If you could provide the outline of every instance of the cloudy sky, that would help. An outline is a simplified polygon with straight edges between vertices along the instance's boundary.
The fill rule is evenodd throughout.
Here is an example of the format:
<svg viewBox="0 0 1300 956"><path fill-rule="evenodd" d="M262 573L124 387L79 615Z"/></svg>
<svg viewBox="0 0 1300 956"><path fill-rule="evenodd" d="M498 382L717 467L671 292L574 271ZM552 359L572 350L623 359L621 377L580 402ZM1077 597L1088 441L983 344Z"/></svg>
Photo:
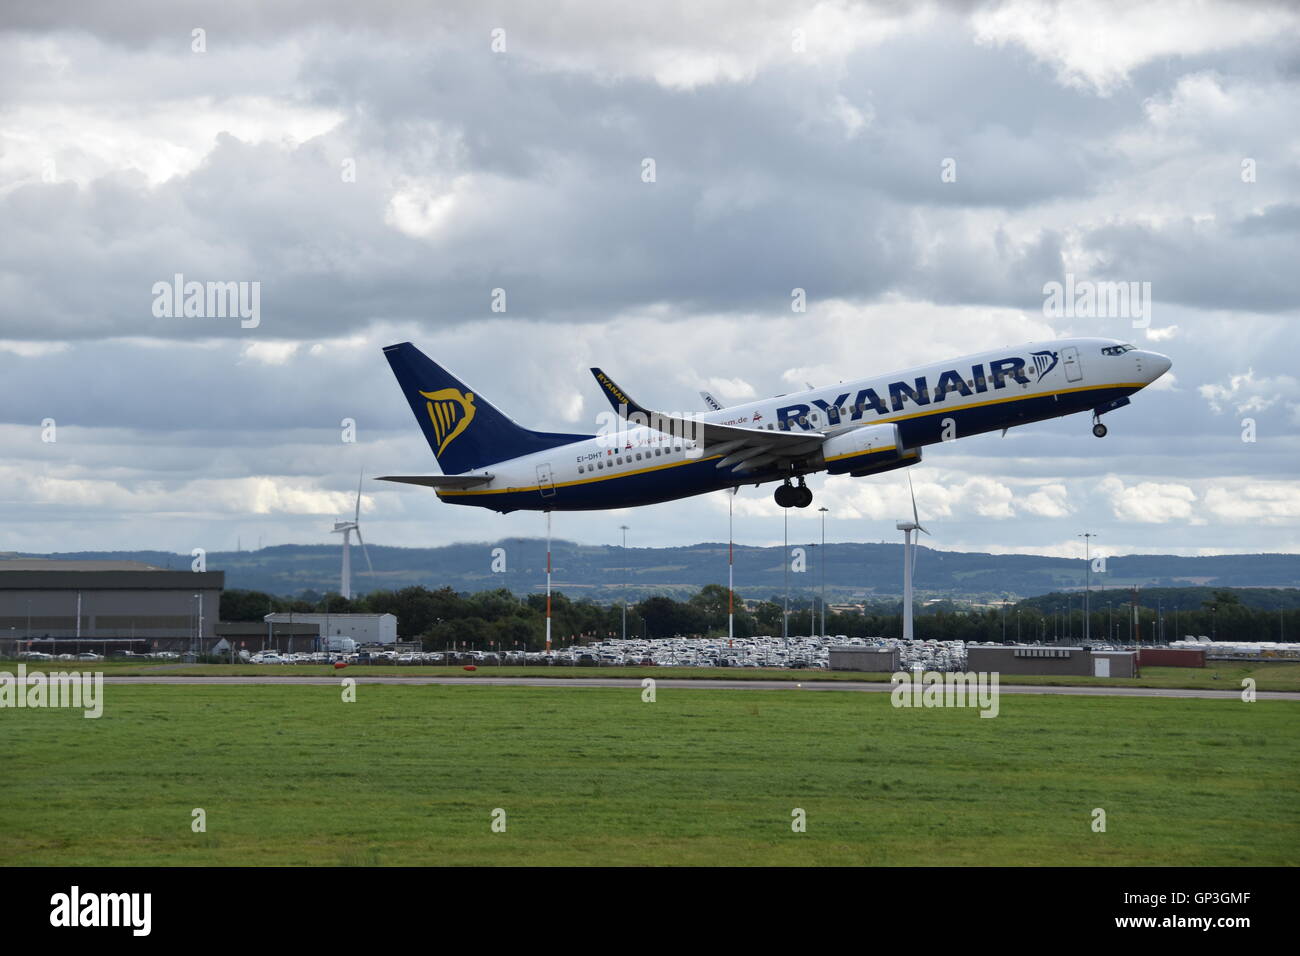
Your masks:
<svg viewBox="0 0 1300 956"><path fill-rule="evenodd" d="M326 543L334 517L350 509L359 475L438 473L380 350L409 339L527 426L590 431L605 403L586 369L599 364L647 405L700 409L699 388L735 402L1034 339L1075 334L1111 335L1170 354L1174 372L1109 419L1110 438L1093 439L1086 415L930 449L911 475L936 548L1069 554L1088 529L1107 553L1300 551L1300 378L1295 370L1300 312L1300 12L1293 4L1180 2L790 3L688 0L636 5L312 0L6 4L0 32L0 552ZM543 533L544 517L441 505L427 490L365 481L361 521L369 543L415 546ZM615 542L623 523L637 546L726 539L727 499L717 494L633 511L556 516L555 534L586 542ZM873 478L813 480L831 540L895 540L908 495L903 472ZM1151 283L1150 328L1123 317L1061 318L1045 315L1043 284L1065 278ZM156 316L154 283L186 280L260 283L260 320ZM783 520L767 489L744 489L736 501L738 540L779 543ZM816 538L817 512L791 514L791 539ZM807 290L807 312L791 311L793 288ZM356 442L342 441L342 419L356 420ZM492 312L493 289L505 289L506 312Z"/></svg>

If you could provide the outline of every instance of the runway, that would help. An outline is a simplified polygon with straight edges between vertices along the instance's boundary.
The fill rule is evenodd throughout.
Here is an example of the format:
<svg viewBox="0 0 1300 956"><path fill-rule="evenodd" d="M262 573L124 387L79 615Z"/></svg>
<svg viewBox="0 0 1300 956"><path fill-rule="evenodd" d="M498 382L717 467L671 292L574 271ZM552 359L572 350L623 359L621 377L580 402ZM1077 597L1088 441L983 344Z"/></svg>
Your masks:
<svg viewBox="0 0 1300 956"><path fill-rule="evenodd" d="M148 676L142 677L104 676L104 684L248 686L265 685L299 685L338 686L342 678L353 678L358 684L463 686L468 685L557 688L597 687L641 690L641 678L570 678L413 676L409 677L368 676L350 671L342 671L332 677L258 676L207 677L203 676ZM866 693L890 693L892 686L885 682L728 680L704 679L656 679L656 690L685 689L834 691ZM1241 689L1214 690L1170 688L1023 685L999 684L999 693L1022 694L1240 700ZM1256 699L1300 701L1300 692L1257 691Z"/></svg>

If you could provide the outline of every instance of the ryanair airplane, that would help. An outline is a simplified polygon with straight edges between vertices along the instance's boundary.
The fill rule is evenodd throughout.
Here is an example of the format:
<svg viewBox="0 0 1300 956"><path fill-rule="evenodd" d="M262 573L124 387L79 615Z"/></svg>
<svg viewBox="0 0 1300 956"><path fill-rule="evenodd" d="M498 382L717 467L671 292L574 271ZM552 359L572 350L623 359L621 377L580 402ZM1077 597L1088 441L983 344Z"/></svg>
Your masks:
<svg viewBox="0 0 1300 956"><path fill-rule="evenodd" d="M1100 416L1130 404L1130 398L1171 368L1169 357L1111 339L1073 338L966 356L940 363L691 415L660 413L638 404L599 368L591 370L612 406L610 426L595 435L531 431L519 425L408 342L384 348L387 359L443 473L439 476L386 476L379 479L431 487L443 501L509 512L517 510L568 511L624 508L662 502L748 484L779 482L774 495L778 506L807 508L814 499L804 477L817 472L865 477L916 464L927 445L1091 410L1094 436L1107 435Z"/></svg>

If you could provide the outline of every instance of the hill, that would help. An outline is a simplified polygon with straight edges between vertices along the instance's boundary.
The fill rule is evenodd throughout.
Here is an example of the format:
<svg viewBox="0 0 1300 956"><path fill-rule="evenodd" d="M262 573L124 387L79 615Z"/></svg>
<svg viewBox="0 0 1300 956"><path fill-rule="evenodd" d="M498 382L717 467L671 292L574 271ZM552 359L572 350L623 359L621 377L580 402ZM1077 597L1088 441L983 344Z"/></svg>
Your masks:
<svg viewBox="0 0 1300 956"><path fill-rule="evenodd" d="M545 585L545 543L543 539L510 538L494 542L460 543L428 548L369 547L374 573L370 573L359 548L353 553L353 588L358 593L417 585L471 592L505 587L518 594L535 592ZM628 548L557 541L553 542L554 587L577 599L587 596L604 603L626 595L634 601L651 594L689 595L708 583L727 584L727 546L725 542L670 548ZM918 597L982 601L1004 597L1023 598L1083 588L1084 561L1044 556L942 551L921 547L915 564ZM1300 554L1251 554L1214 556L1134 555L1107 558L1107 572L1092 575L1093 589L1140 587L1295 587L1300 581ZM209 552L206 568L226 572L226 586L289 596L308 591L322 593L339 591L340 550L338 545L281 545L253 551ZM901 544L829 543L826 547L825 574L827 597L830 602L898 597L901 592ZM746 597L766 597L782 590L785 579L781 547L735 546L735 589ZM190 567L191 556L161 551L121 551L8 555L69 560L134 560L176 569ZM792 593L817 592L821 585L822 564L817 545L791 545L804 548L803 569L789 574Z"/></svg>

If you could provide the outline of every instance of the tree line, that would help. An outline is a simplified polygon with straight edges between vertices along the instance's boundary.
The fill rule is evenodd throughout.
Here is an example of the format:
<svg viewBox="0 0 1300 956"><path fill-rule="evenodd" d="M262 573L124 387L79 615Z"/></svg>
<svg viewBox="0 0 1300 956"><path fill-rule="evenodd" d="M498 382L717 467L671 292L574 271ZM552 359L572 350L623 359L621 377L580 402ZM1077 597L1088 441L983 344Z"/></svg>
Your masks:
<svg viewBox="0 0 1300 956"><path fill-rule="evenodd" d="M256 591L228 590L221 594L221 619L227 621L259 621L269 612L394 613L402 640L419 640L428 650L460 646L533 649L545 647L546 596L537 593L520 597L504 589L469 593L415 586L393 591L377 590L350 600L335 594L304 593L295 598L283 598ZM1088 620L1093 641L1174 640L1190 634L1230 641L1300 640L1300 611L1245 606L1236 592L1224 588L1201 597L1198 607L1139 603L1136 617L1128 604L1118 604L1113 596L1103 605L1095 591ZM728 632L728 590L710 583L686 600L654 595L627 606L625 626L623 605L574 600L559 591L552 594L552 634L555 647L622 636L656 639L672 637L725 637ZM916 639L1008 642L1079 641L1085 636L1082 596L1048 595L992 607L974 607L943 601L918 607L913 621ZM902 602L880 601L849 610L829 606L825 611L826 634L853 637L900 637L902 632ZM786 606L782 597L746 601L734 596L734 636L782 635ZM822 632L822 608L815 597L790 597L785 633L793 636Z"/></svg>

